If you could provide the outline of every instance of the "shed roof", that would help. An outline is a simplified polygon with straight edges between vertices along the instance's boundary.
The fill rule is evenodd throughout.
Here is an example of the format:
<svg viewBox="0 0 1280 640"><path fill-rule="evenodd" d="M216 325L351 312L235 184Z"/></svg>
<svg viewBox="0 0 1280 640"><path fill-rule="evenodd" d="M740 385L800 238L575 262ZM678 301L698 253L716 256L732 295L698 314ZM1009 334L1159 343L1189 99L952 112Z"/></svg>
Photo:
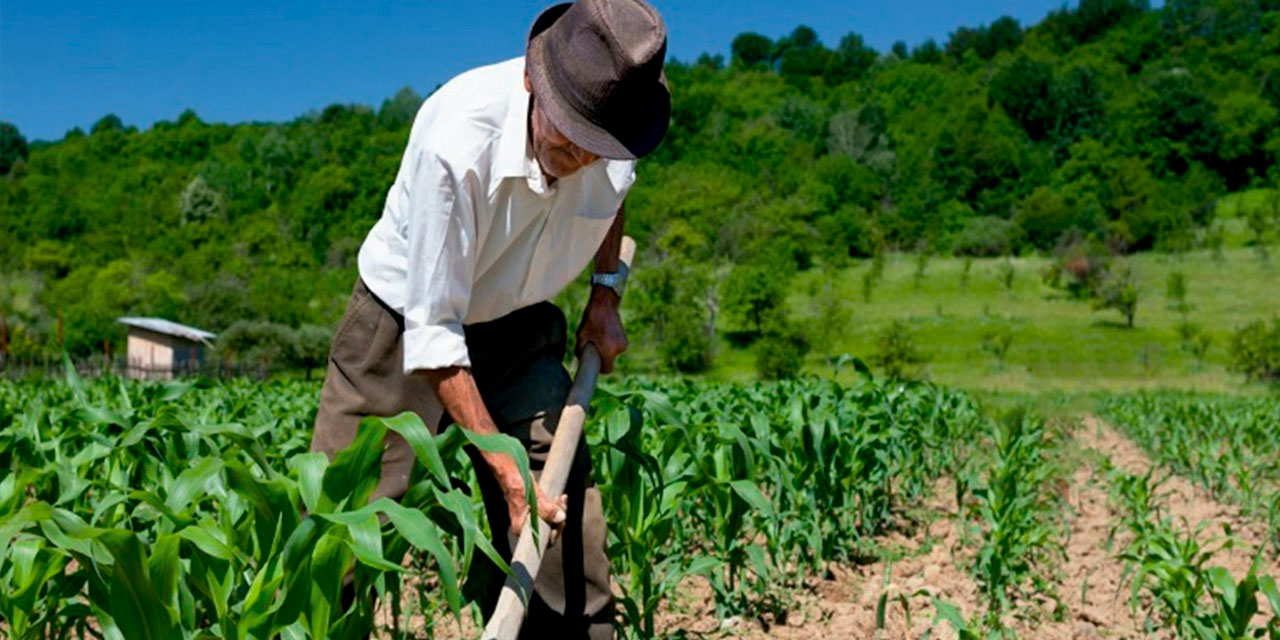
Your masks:
<svg viewBox="0 0 1280 640"><path fill-rule="evenodd" d="M161 318L145 317L120 317L117 321L123 324L167 335L179 337L197 342L205 342L215 337L216 334Z"/></svg>

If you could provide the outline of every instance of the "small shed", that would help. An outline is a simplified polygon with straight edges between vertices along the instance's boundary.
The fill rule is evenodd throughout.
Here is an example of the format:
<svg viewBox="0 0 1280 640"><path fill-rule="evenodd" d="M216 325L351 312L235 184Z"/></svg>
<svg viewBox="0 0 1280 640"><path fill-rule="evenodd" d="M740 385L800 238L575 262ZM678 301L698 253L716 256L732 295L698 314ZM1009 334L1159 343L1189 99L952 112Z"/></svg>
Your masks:
<svg viewBox="0 0 1280 640"><path fill-rule="evenodd" d="M164 319L147 317L121 317L117 321L128 326L126 376L131 378L154 379L171 379L177 374L193 372L201 369L205 362L206 353L211 347L210 341L216 337L213 333Z"/></svg>

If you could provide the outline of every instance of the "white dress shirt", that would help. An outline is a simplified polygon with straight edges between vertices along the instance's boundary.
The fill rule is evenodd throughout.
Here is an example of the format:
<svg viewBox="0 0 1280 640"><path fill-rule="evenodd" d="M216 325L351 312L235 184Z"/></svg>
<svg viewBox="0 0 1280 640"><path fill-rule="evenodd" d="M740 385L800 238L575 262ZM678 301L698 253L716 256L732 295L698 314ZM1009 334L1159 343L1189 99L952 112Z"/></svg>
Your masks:
<svg viewBox="0 0 1280 640"><path fill-rule="evenodd" d="M533 155L526 126L530 95L524 87L524 58L518 58L472 70L450 80L425 101L415 118L396 179L388 193L383 214L366 237L358 256L358 271L371 291L405 318L403 367L406 374L417 370L470 365L462 325L498 319L514 310L553 298L579 275L595 255L635 177L635 161L599 160L548 186Z"/></svg>

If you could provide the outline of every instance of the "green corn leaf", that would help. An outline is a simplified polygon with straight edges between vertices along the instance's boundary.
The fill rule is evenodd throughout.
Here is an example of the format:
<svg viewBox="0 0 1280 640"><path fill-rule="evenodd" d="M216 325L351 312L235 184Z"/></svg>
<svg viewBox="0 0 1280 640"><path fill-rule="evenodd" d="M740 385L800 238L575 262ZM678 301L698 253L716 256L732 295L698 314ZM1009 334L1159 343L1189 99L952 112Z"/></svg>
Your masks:
<svg viewBox="0 0 1280 640"><path fill-rule="evenodd" d="M297 525L299 518L298 509L291 496L289 484L282 479L261 480L254 476L248 467L236 460L228 460L226 464L228 487L252 506L255 516L253 520L258 545L264 553L274 546L277 535L289 536Z"/></svg>
<svg viewBox="0 0 1280 640"><path fill-rule="evenodd" d="M447 601L455 615L459 615L461 608L461 598L454 559L447 552L436 528L421 511L407 508L384 497L372 504L388 517L399 533L416 548L427 551L435 558L441 574L440 579L445 591Z"/></svg>
<svg viewBox="0 0 1280 640"><path fill-rule="evenodd" d="M378 517L371 513L364 517L348 524L347 528L350 536L350 547L357 559L368 566L384 571L401 572L405 570L401 565L389 561L384 558L381 532Z"/></svg>
<svg viewBox="0 0 1280 640"><path fill-rule="evenodd" d="M113 556L114 562L111 570L109 614L126 638L144 640L161 640L166 638L172 625L172 613L160 598L145 567L142 544L134 533L120 530L95 530L89 534L103 543Z"/></svg>
<svg viewBox="0 0 1280 640"><path fill-rule="evenodd" d="M526 500L529 510L531 522L536 522L538 515L534 480L530 472L528 456L523 445L513 437L503 434L478 434L468 430L462 429L467 441L482 451L489 453L500 453L511 457L515 461L525 487ZM539 540L540 532L536 525L533 529L533 537L536 544Z"/></svg>
<svg viewBox="0 0 1280 640"><path fill-rule="evenodd" d="M340 594L343 582L350 567L348 546L346 540L340 536L326 534L320 538L312 554L311 569L311 590L309 624L312 637L322 638L328 635L333 615L341 610Z"/></svg>
<svg viewBox="0 0 1280 640"><path fill-rule="evenodd" d="M161 535L152 547L150 557L148 561L148 571L150 580L155 589L158 600L166 605L176 604L176 597L181 570L179 555L180 538L173 535Z"/></svg>
<svg viewBox="0 0 1280 640"><path fill-rule="evenodd" d="M418 459L433 476L438 484L442 487L448 487L450 483L450 478L443 461L435 439L417 414L412 412L404 412L392 418L379 418L386 428L398 434L409 444Z"/></svg>
<svg viewBox="0 0 1280 640"><path fill-rule="evenodd" d="M345 449L337 453L325 472L322 484L324 496L333 504L345 503L354 507L363 507L380 480L383 446L386 428L379 419L368 418L361 421L354 441Z"/></svg>
<svg viewBox="0 0 1280 640"><path fill-rule="evenodd" d="M239 560L239 553L227 544L220 530L206 525L196 525L179 530L174 534L180 538L189 542L202 552L213 558L230 562Z"/></svg>
<svg viewBox="0 0 1280 640"><path fill-rule="evenodd" d="M186 510L197 496L204 492L206 485L223 469L223 463L220 458L208 457L201 460L191 467L183 471L174 482L164 503L171 511L178 512Z"/></svg>
<svg viewBox="0 0 1280 640"><path fill-rule="evenodd" d="M48 504L41 502L34 502L23 507L20 511L5 518L0 518L0 548L8 547L13 538L20 532L34 524L53 517L53 508Z"/></svg>
<svg viewBox="0 0 1280 640"><path fill-rule="evenodd" d="M1206 573L1207 580L1212 584L1228 607L1234 609L1236 605L1237 595L1236 583L1226 569L1221 567L1211 567Z"/></svg>
<svg viewBox="0 0 1280 640"><path fill-rule="evenodd" d="M469 556L474 548L478 548L505 573L511 574L511 570L507 562L492 545L489 539L479 527L469 498L457 490L444 492L437 490L435 495L442 506L453 514L460 525L464 535L464 556Z"/></svg>
<svg viewBox="0 0 1280 640"><path fill-rule="evenodd" d="M329 458L322 451L296 455L292 460L299 477L298 488L308 513L314 513L330 510L333 506L323 502L323 477L329 465Z"/></svg>
<svg viewBox="0 0 1280 640"><path fill-rule="evenodd" d="M767 518L772 518L774 514L773 506L765 497L754 483L748 480L734 480L729 483L735 493L746 502L761 515Z"/></svg>

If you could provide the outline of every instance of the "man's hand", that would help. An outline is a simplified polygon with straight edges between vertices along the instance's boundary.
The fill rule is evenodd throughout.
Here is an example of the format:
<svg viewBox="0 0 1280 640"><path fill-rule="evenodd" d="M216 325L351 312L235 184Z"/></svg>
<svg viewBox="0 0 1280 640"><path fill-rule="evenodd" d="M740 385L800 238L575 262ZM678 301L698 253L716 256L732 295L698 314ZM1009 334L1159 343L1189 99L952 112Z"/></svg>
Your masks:
<svg viewBox="0 0 1280 640"><path fill-rule="evenodd" d="M516 535L520 534L529 512L525 491L525 486L518 469L510 457L502 456L503 462L490 459L490 465L494 472L507 504L511 532ZM559 530L565 523L567 510L567 495L562 495L553 501L536 482L534 484L539 516L555 530Z"/></svg>
<svg viewBox="0 0 1280 640"><path fill-rule="evenodd" d="M445 368L422 370L450 416L464 428L479 434L495 434L499 432L484 404L469 368L454 366ZM529 513L524 483L514 459L507 455L499 453L481 452L482 457L491 469L507 503L512 532L518 534ZM539 515L553 527L559 529L565 521L567 508L567 495L552 501L535 482Z"/></svg>
<svg viewBox="0 0 1280 640"><path fill-rule="evenodd" d="M615 359L628 348L628 342L618 311L619 298L613 290L607 287L597 285L593 287L576 336L577 341L575 354L580 356L587 343L594 344L601 357L601 371L606 374L612 371Z"/></svg>

